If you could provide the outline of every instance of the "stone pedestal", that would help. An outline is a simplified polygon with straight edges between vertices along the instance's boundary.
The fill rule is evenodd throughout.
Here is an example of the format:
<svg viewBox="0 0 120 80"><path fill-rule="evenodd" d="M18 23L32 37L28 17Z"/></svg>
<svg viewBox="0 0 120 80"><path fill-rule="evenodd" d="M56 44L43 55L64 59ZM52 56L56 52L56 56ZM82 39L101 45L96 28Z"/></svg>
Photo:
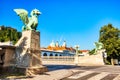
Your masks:
<svg viewBox="0 0 120 80"><path fill-rule="evenodd" d="M17 46L16 51L16 67L19 69L17 69L18 71L23 70L23 73L27 75L33 74L36 73L41 73L47 71L47 69L44 65L43 67L41 62L40 47L40 32L32 31L28 30L30 31L24 31L22 32L22 36L16 45Z"/></svg>

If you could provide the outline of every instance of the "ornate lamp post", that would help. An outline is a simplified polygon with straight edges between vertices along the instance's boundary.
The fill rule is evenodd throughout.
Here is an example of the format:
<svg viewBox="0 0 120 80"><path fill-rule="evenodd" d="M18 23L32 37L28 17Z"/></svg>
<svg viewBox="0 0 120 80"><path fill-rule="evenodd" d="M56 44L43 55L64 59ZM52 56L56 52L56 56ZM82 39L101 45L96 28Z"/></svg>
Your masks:
<svg viewBox="0 0 120 80"><path fill-rule="evenodd" d="M76 51L76 56L78 56L78 53L79 45L75 45Z"/></svg>
<svg viewBox="0 0 120 80"><path fill-rule="evenodd" d="M77 66L79 62L78 50L79 48L79 45L75 45L76 51L74 62Z"/></svg>

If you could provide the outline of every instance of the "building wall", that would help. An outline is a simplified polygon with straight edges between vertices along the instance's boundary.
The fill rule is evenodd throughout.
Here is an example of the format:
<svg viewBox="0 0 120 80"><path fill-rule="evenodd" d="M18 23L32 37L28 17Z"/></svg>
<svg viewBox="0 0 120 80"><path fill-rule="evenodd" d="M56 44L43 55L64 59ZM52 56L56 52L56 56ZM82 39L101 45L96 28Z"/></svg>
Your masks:
<svg viewBox="0 0 120 80"><path fill-rule="evenodd" d="M41 49L41 56L73 56L73 54L71 54L68 52L59 52L47 51L42 51Z"/></svg>

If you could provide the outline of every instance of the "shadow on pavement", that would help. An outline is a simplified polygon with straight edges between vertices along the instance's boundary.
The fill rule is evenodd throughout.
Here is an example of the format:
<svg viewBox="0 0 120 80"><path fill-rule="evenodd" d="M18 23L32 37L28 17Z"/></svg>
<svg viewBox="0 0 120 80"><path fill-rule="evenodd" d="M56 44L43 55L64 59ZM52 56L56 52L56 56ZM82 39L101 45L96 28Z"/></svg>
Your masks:
<svg viewBox="0 0 120 80"><path fill-rule="evenodd" d="M47 67L49 71L51 71L63 69L68 69L77 68L81 66L71 65L43 65Z"/></svg>
<svg viewBox="0 0 120 80"><path fill-rule="evenodd" d="M63 69L71 69L75 68L73 69L85 70L89 70L99 68L103 66L83 66L71 65L53 65L49 64L51 65L48 64L44 66L47 66L48 70L51 71Z"/></svg>

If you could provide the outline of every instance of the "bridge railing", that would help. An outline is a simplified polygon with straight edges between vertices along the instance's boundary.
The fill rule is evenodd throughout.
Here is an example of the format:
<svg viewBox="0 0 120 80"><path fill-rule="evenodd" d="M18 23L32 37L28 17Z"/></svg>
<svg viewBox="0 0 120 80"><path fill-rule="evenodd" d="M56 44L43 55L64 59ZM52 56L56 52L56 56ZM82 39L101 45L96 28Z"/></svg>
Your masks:
<svg viewBox="0 0 120 80"><path fill-rule="evenodd" d="M74 61L74 56L42 56L42 60L45 61L49 61L47 60L52 61Z"/></svg>
<svg viewBox="0 0 120 80"><path fill-rule="evenodd" d="M46 56L42 56L42 64L59 64L57 65L61 64L64 65L62 64L67 65L74 64L74 56L48 56L50 57Z"/></svg>

